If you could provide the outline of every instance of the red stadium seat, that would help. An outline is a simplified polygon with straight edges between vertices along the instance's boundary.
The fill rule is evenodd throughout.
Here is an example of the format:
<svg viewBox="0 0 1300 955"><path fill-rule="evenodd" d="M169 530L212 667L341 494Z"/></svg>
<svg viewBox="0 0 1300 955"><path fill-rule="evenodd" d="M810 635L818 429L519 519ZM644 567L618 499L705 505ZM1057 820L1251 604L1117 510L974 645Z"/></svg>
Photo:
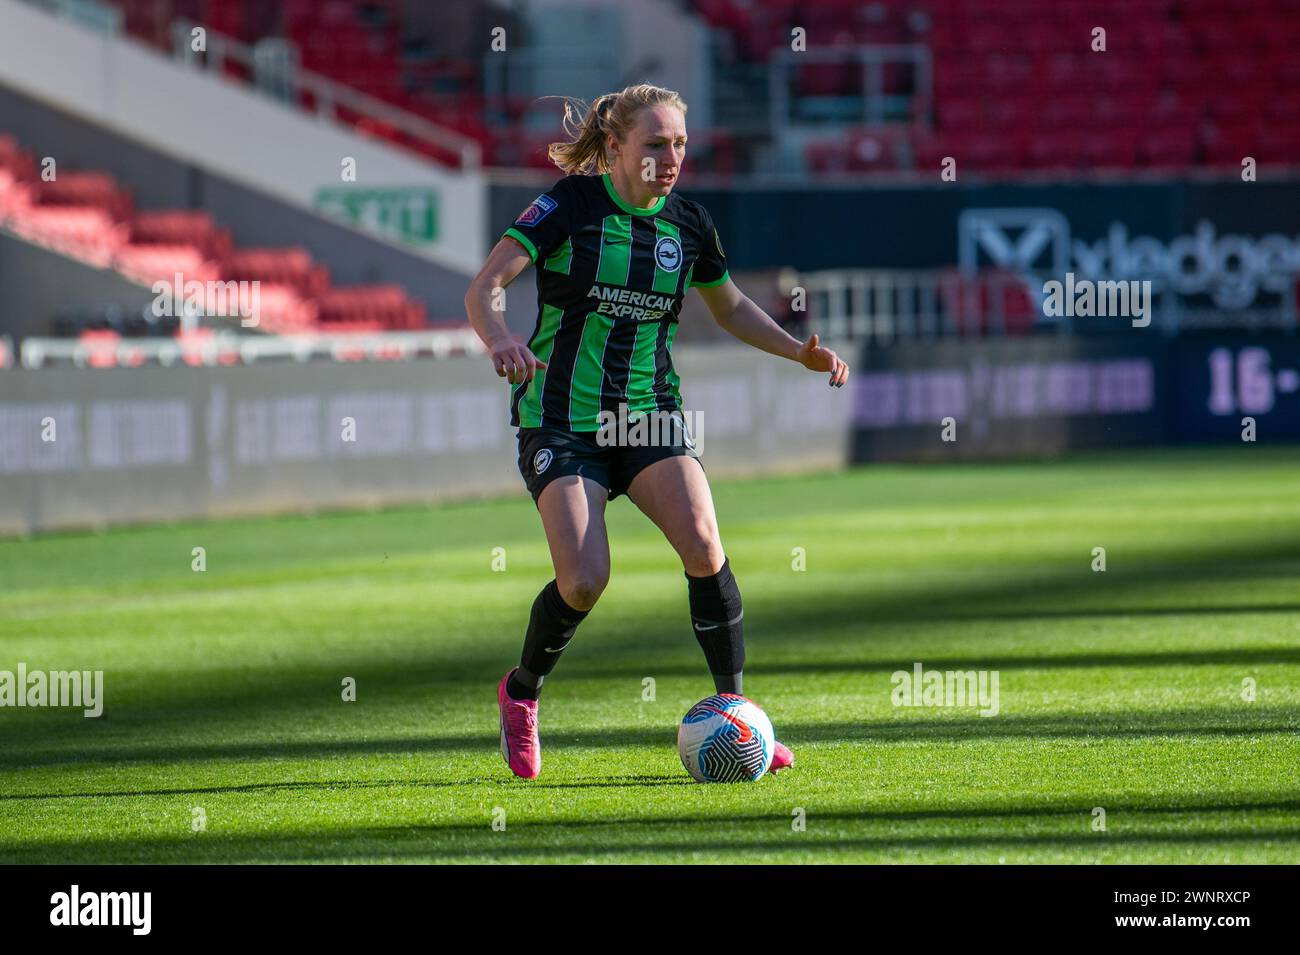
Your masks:
<svg viewBox="0 0 1300 955"><path fill-rule="evenodd" d="M1182 126L1150 128L1140 139L1138 147L1138 160L1140 164L1151 167L1182 168L1192 165L1196 158L1197 148L1195 130Z"/></svg>
<svg viewBox="0 0 1300 955"><path fill-rule="evenodd" d="M86 363L90 368L106 368L118 366L117 351L120 340L119 334L109 329L84 330L78 337L78 344L88 349Z"/></svg>

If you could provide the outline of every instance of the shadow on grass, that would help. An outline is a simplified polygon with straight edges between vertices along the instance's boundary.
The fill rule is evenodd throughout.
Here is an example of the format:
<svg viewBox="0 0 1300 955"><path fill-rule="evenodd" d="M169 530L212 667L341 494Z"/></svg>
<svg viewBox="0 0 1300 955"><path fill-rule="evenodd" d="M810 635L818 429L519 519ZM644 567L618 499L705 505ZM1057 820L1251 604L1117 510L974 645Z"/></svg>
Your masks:
<svg viewBox="0 0 1300 955"><path fill-rule="evenodd" d="M1300 545L1293 541L1228 540L1164 563L1147 562L1094 575L1083 566L991 570L986 578L945 587L923 595L893 591L853 597L818 595L802 601L766 600L760 592L746 596L751 635L773 647L776 635L826 632L855 634L835 641L852 651L850 658L831 662L796 660L765 667L761 659L753 659L753 674L844 672L911 665L911 660L866 653L879 626L945 622L994 623L1014 620L1191 615L1300 613L1300 602L1169 608L1141 606L1166 587L1282 573L1300 558ZM183 719L198 712L219 736L224 725L259 716L279 718L286 706L309 710L326 697L336 700L340 672L395 693L421 687L482 686L486 697L517 653L515 642L487 639L449 651L440 647L436 633L431 633L427 650L377 666L361 644L353 657L322 666L269 666L215 673L174 674L148 689L148 697L115 704L110 694L106 723L119 714L145 722L161 718ZM582 661L563 672L576 676L627 675L616 663L626 660L644 672L657 647L693 648L684 586L679 607L663 608L635 625L601 625L599 611L578 637L592 666ZM1012 670L1025 668L1288 663L1300 662L1300 647L1143 653L1137 643L1133 653L974 655L927 660L929 666ZM31 739L33 724L0 720L0 750L9 766ZM704 675L704 666L654 667L654 673ZM1050 594L1052 609L1027 609L1024 602ZM521 635L528 608L522 604L514 615ZM1078 599L1088 605L1070 609ZM76 741L86 746L84 733Z"/></svg>
<svg viewBox="0 0 1300 955"><path fill-rule="evenodd" d="M205 862L334 861L353 859L495 859L505 861L540 860L553 857L612 858L635 855L716 854L730 858L740 851L776 855L857 852L889 853L922 850L979 850L1011 847L1104 851L1126 846L1212 847L1218 844L1300 843L1300 829L1214 817L1236 814L1300 811L1300 798L1280 798L1228 804L1200 794L1177 804L1158 806L1113 801L1107 813L1111 829L1104 834L1088 831L1089 806L1057 803L1026 806L921 807L913 810L863 809L811 813L817 825L804 833L792 834L785 812L716 816L693 814L616 819L560 818L543 821L512 821L506 832L493 832L485 821L439 825L368 826L342 831L209 833L198 836L0 841L0 862L173 861ZM828 827L886 825L915 822L915 832L853 833L827 831ZM1079 831L1025 831L1036 820L1077 825ZM1001 826L998 831L934 831L944 821L954 828L976 825ZM1195 828L1168 831L1186 815L1193 815Z"/></svg>
<svg viewBox="0 0 1300 955"><path fill-rule="evenodd" d="M1261 734L1292 734L1300 729L1300 713L1293 708L1252 706L1233 709L1089 712L1066 715L978 717L972 709L898 710L899 716L890 720L827 722L792 722L781 727L782 740L795 747L802 743L956 743L1032 737L1111 740L1168 737L1237 737ZM451 752L494 753L500 741L495 733L444 735L440 736L159 744L155 745L85 748L83 738L65 748L6 753L0 769L9 771L63 764L187 764L214 760L311 759ZM593 748L670 747L675 744L672 724L604 729L597 731L542 733L542 741L548 752ZM0 794L0 801L29 797Z"/></svg>
<svg viewBox="0 0 1300 955"><path fill-rule="evenodd" d="M1234 650L1193 650L1158 653L1097 652L1091 653L1049 653L1037 652L1008 656L1004 652L960 656L920 654L883 656L867 654L844 660L780 660L778 648L770 645L766 658L745 667L745 676L751 678L767 678L785 675L845 672L863 674L879 671L911 670L915 661L923 662L926 670L995 670L1002 671L1121 667L1132 668L1218 665L1245 666L1300 663L1300 646ZM703 666L681 663L647 665L643 662L621 666L593 664L582 661L567 669L555 682L586 679L626 679L643 669L657 678L702 676Z"/></svg>
<svg viewBox="0 0 1300 955"><path fill-rule="evenodd" d="M154 789L0 795L0 802L15 802L69 799L88 799L240 794L279 791L307 790L312 792L386 789L393 788L456 788L480 785L506 784L515 785L515 781L503 772L500 776L490 777L468 777L456 780L432 781L418 779L282 781L223 786ZM695 785L694 781L684 776L657 776L642 774L613 779L563 783L523 782L517 784L532 789L615 788L687 785Z"/></svg>

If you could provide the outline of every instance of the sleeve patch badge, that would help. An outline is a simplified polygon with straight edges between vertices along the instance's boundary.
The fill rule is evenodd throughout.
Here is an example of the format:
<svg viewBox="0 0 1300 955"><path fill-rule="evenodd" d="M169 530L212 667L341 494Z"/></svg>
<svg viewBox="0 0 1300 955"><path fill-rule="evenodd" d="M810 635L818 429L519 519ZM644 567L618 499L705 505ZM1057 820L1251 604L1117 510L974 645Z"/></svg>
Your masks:
<svg viewBox="0 0 1300 955"><path fill-rule="evenodd" d="M515 221L515 225L535 226L547 215L551 213L558 205L557 201L546 194L538 196L520 215Z"/></svg>

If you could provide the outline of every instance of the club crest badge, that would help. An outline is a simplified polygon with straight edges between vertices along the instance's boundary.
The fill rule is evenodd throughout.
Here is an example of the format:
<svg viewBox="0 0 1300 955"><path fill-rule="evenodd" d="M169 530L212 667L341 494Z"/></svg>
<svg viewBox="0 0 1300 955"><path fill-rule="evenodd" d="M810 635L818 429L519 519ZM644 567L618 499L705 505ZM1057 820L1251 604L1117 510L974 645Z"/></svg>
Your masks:
<svg viewBox="0 0 1300 955"><path fill-rule="evenodd" d="M533 466L536 474L542 474L553 460L553 453L549 447L538 451L534 457Z"/></svg>
<svg viewBox="0 0 1300 955"><path fill-rule="evenodd" d="M680 244L676 239L670 236L663 236L657 242L655 248L655 261L659 268L666 272L676 272L680 267L682 259L682 252Z"/></svg>

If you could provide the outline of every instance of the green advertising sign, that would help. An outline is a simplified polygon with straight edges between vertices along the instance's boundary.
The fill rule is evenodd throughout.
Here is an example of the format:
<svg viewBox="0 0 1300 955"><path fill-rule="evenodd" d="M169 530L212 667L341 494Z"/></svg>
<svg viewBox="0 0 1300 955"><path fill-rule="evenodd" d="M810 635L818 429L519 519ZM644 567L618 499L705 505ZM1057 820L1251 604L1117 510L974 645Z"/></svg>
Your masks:
<svg viewBox="0 0 1300 955"><path fill-rule="evenodd" d="M426 245L435 242L438 236L437 199L436 190L425 187L390 187L368 188L343 186L322 188L317 191L314 201L315 208L324 215L345 221L365 231L386 236L411 245Z"/></svg>

